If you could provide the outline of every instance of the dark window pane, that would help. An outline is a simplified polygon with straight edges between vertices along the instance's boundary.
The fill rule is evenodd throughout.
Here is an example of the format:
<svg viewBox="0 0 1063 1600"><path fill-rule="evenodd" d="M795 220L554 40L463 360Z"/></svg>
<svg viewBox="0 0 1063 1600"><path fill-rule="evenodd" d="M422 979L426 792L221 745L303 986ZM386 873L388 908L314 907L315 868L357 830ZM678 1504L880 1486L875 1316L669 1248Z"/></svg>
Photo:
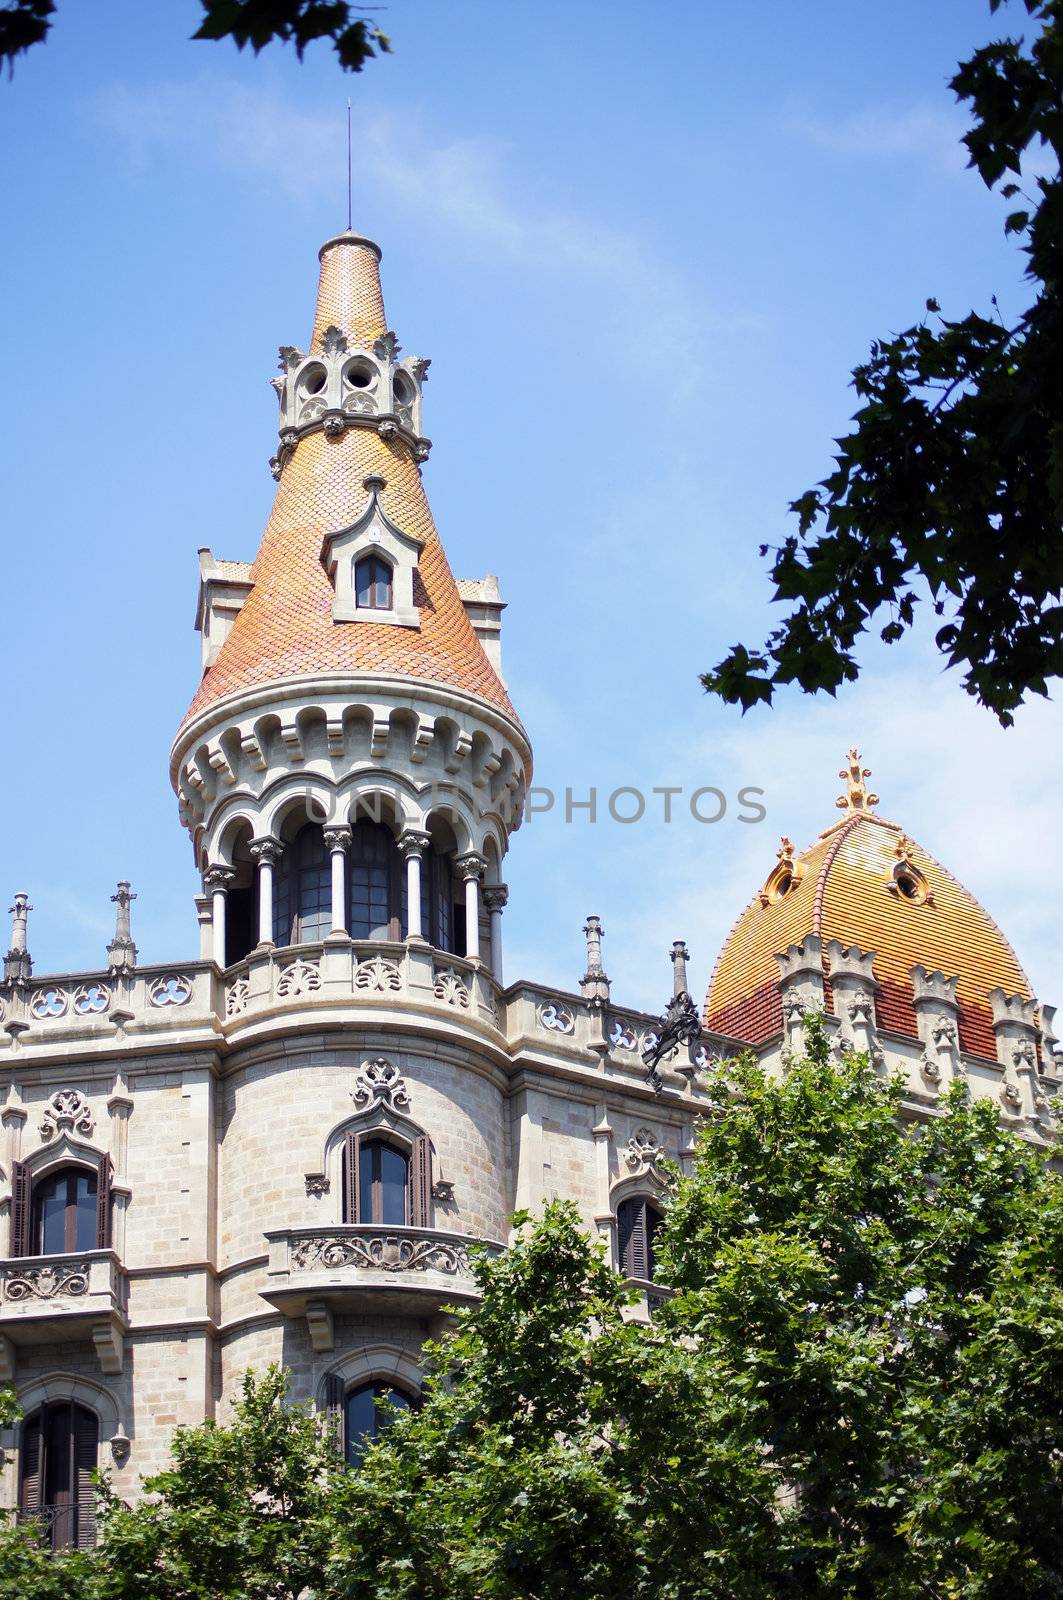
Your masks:
<svg viewBox="0 0 1063 1600"><path fill-rule="evenodd" d="M76 1200L75 1249L79 1251L95 1249L97 1244L97 1183L95 1177L87 1173L78 1173L76 1179Z"/></svg>
<svg viewBox="0 0 1063 1600"><path fill-rule="evenodd" d="M374 1165L379 1166L379 1144L365 1144L361 1149L359 1163L359 1181L358 1216L359 1222L370 1222L374 1220L373 1211Z"/></svg>
<svg viewBox="0 0 1063 1600"><path fill-rule="evenodd" d="M389 1146L381 1146L380 1151L381 1181L381 1212L380 1221L386 1224L405 1224L407 1216L408 1161L398 1151Z"/></svg>
<svg viewBox="0 0 1063 1600"><path fill-rule="evenodd" d="M360 1386L348 1394L345 1404L346 1459L350 1466L358 1466L370 1442L380 1437L394 1418L376 1402L384 1398L392 1405L402 1410L410 1410L414 1404L408 1396L380 1380Z"/></svg>
<svg viewBox="0 0 1063 1600"><path fill-rule="evenodd" d="M392 570L384 560L376 556L366 556L355 564L355 585L356 603L358 607L390 609L392 604Z"/></svg>
<svg viewBox="0 0 1063 1600"><path fill-rule="evenodd" d="M397 847L391 833L383 824L362 820L353 828L349 865L349 931L355 939L385 939L393 936L399 907L391 902L397 899L398 878Z"/></svg>

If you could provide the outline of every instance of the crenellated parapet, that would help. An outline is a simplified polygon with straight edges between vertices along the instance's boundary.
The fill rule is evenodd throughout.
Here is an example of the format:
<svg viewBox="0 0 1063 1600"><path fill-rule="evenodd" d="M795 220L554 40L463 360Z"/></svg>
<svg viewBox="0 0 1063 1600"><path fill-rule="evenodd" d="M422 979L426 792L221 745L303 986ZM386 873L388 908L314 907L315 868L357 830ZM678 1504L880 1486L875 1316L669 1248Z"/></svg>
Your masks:
<svg viewBox="0 0 1063 1600"><path fill-rule="evenodd" d="M834 1013L842 1021L843 1035L855 1050L873 1057L878 1051L875 1003L877 980L874 971L875 951L863 952L855 945L847 947L837 940L831 940L826 945Z"/></svg>
<svg viewBox="0 0 1063 1600"><path fill-rule="evenodd" d="M947 977L939 970L929 972L919 963L911 968L913 1002L919 1035L924 1047L920 1069L927 1093L934 1099L962 1074L959 1040L960 1015L957 994L958 979L955 975Z"/></svg>
<svg viewBox="0 0 1063 1600"><path fill-rule="evenodd" d="M809 934L800 944L792 944L784 952L776 953L774 959L778 966L780 995L787 1042L792 1050L799 1051L803 1045L803 1019L807 1012L824 1010L823 942L818 936Z"/></svg>

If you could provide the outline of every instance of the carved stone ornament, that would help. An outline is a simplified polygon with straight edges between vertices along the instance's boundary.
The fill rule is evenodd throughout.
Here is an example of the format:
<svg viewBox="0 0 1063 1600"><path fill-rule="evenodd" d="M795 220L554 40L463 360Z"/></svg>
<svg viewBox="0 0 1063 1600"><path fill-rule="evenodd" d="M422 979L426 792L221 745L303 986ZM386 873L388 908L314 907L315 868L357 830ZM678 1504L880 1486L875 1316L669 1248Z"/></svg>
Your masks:
<svg viewBox="0 0 1063 1600"><path fill-rule="evenodd" d="M575 1024L574 1016L568 1008L556 1002L541 1003L536 1009L536 1016L540 1026L549 1031L553 1031L566 1035L573 1033Z"/></svg>
<svg viewBox="0 0 1063 1600"><path fill-rule="evenodd" d="M57 987L50 986L35 992L30 1001L29 1007L31 1015L38 1020L47 1020L64 1016L68 1005L68 997L65 991Z"/></svg>
<svg viewBox="0 0 1063 1600"><path fill-rule="evenodd" d="M846 1009L846 1014L851 1025L857 1025L870 1026L873 1019L873 1001L871 996L859 994L851 997L848 1002Z"/></svg>
<svg viewBox="0 0 1063 1600"><path fill-rule="evenodd" d="M611 1046L616 1049L635 1050L637 1043L637 1036L634 1027L618 1018L611 1023L607 1037Z"/></svg>
<svg viewBox="0 0 1063 1600"><path fill-rule="evenodd" d="M39 1130L42 1141L48 1142L62 1131L87 1139L91 1138L94 1130L94 1122L89 1105L84 1096L76 1088L54 1092L43 1112Z"/></svg>
<svg viewBox="0 0 1063 1600"><path fill-rule="evenodd" d="M350 1095L359 1109L371 1109L381 1105L390 1110L402 1113L408 1111L410 1104L409 1096L404 1079L395 1066L382 1057L362 1063L356 1077L356 1086Z"/></svg>
<svg viewBox="0 0 1063 1600"><path fill-rule="evenodd" d="M21 1302L83 1296L88 1292L90 1265L87 1261L75 1265L60 1260L44 1266L14 1272L4 1281L4 1296L8 1301Z"/></svg>
<svg viewBox="0 0 1063 1600"><path fill-rule="evenodd" d="M398 966L377 955L358 964L355 970L353 981L355 990L377 992L399 992L402 988L402 976Z"/></svg>
<svg viewBox="0 0 1063 1600"><path fill-rule="evenodd" d="M373 351L379 361L394 362L401 350L401 346L395 333L391 330L387 330L381 337L374 342Z"/></svg>
<svg viewBox="0 0 1063 1600"><path fill-rule="evenodd" d="M1022 1093L1019 1085L1007 1073L1002 1081L998 1092L1000 1100L1006 1111L1013 1113L1017 1112L1021 1106L1022 1100Z"/></svg>
<svg viewBox="0 0 1063 1600"><path fill-rule="evenodd" d="M305 1189L307 1196L321 1197L330 1193L330 1180L325 1173L318 1172L305 1174Z"/></svg>
<svg viewBox="0 0 1063 1600"><path fill-rule="evenodd" d="M655 1176L663 1181L664 1175L662 1168L666 1153L654 1134L646 1127L639 1127L630 1136L622 1152L623 1158L631 1173L638 1176L645 1175Z"/></svg>
<svg viewBox="0 0 1063 1600"><path fill-rule="evenodd" d="M453 1200L454 1190L454 1181L447 1179L439 1178L432 1184L432 1198L442 1204L448 1204Z"/></svg>
<svg viewBox="0 0 1063 1600"><path fill-rule="evenodd" d="M324 331L322 338L322 346L325 352L330 355L347 352L348 341L346 336L336 325L329 325Z"/></svg>
<svg viewBox="0 0 1063 1600"><path fill-rule="evenodd" d="M1011 1054L1012 1064L1018 1069L1036 1067L1036 1051L1032 1040L1027 1038L1018 1040L1013 1047Z"/></svg>
<svg viewBox="0 0 1063 1600"><path fill-rule="evenodd" d="M193 985L191 979L182 975L171 974L154 980L149 989L149 1000L154 1007L181 1006L187 1003L191 997Z"/></svg>
<svg viewBox="0 0 1063 1600"><path fill-rule="evenodd" d="M352 1237L295 1236L292 1240L290 1260L294 1269L301 1271L350 1267L382 1271L393 1274L411 1271L435 1271L451 1276L471 1275L471 1265L465 1244L426 1236L400 1236L384 1233L362 1233Z"/></svg>
<svg viewBox="0 0 1063 1600"><path fill-rule="evenodd" d="M110 1003L110 988L101 982L90 982L77 987L73 997L73 1009L75 1014L83 1016L106 1013Z"/></svg>
<svg viewBox="0 0 1063 1600"><path fill-rule="evenodd" d="M238 978L230 985L226 995L226 1016L231 1017L241 1014L247 1007L251 993L249 981L245 978Z"/></svg>
<svg viewBox="0 0 1063 1600"><path fill-rule="evenodd" d="M282 970L276 991L278 998L295 998L320 989L322 985L320 969L318 965L298 958Z"/></svg>
<svg viewBox="0 0 1063 1600"><path fill-rule="evenodd" d="M325 436L329 438L337 438L344 433L345 425L343 411L329 411L324 415L323 428Z"/></svg>
<svg viewBox="0 0 1063 1600"><path fill-rule="evenodd" d="M436 998L449 1005L462 1009L468 1009L470 1001L469 989L454 970L448 968L437 972L433 992Z"/></svg>
<svg viewBox="0 0 1063 1600"><path fill-rule="evenodd" d="M931 1035L934 1046L940 1050L955 1048L958 1043L957 1029L955 1023L945 1018L936 1018L931 1026Z"/></svg>

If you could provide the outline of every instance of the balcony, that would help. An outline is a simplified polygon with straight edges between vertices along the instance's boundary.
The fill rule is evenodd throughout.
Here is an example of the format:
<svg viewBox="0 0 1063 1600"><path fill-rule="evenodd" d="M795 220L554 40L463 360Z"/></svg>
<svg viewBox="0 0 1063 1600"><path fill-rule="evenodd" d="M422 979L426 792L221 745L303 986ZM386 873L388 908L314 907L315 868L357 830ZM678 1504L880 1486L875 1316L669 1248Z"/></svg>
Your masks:
<svg viewBox="0 0 1063 1600"><path fill-rule="evenodd" d="M122 1372L122 1341L126 1326L127 1282L115 1251L107 1249L66 1254L10 1258L0 1261L0 1360L6 1343L8 1347L85 1339L92 1341L104 1373L113 1375Z"/></svg>
<svg viewBox="0 0 1063 1600"><path fill-rule="evenodd" d="M315 1350L332 1349L332 1315L394 1313L433 1318L448 1306L472 1303L478 1296L469 1250L471 1245L484 1244L495 1255L503 1246L464 1235L406 1226L385 1227L361 1224L268 1231L269 1261L263 1297L289 1317L305 1317Z"/></svg>

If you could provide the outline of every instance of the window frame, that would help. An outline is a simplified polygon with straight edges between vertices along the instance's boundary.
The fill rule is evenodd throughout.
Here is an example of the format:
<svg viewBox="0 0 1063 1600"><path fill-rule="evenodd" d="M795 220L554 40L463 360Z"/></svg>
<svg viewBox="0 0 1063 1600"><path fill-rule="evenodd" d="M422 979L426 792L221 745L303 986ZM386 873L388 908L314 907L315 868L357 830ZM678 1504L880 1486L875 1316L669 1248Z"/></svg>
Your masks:
<svg viewBox="0 0 1063 1600"><path fill-rule="evenodd" d="M44 1401L22 1420L19 1433L18 1506L20 1521L45 1513L55 1514L43 1517L41 1542L52 1549L87 1548L96 1544L95 1496L90 1476L98 1467L100 1420L98 1414L73 1397ZM36 1470L28 1474L30 1441L35 1429L36 1437ZM53 1463L66 1479L61 1488L52 1475ZM64 1411L66 1424L65 1442L60 1432Z"/></svg>
<svg viewBox="0 0 1063 1600"><path fill-rule="evenodd" d="M654 1237L663 1220L663 1212L650 1195L636 1193L625 1197L618 1202L616 1209L617 1241L617 1257L619 1268L624 1277L634 1282L651 1284L656 1282L656 1261L654 1247Z"/></svg>
<svg viewBox="0 0 1063 1600"><path fill-rule="evenodd" d="M431 1143L427 1134L416 1132L408 1139L392 1134L390 1130L374 1127L369 1129L349 1129L346 1135L343 1152L342 1210L344 1224L380 1227L411 1227L429 1229L432 1225L432 1162ZM370 1197L370 1217L363 1214L363 1170L366 1159L374 1163L374 1146L390 1147L406 1162L406 1176L404 1218L402 1222L383 1221L383 1185L380 1179L371 1180Z"/></svg>
<svg viewBox="0 0 1063 1600"><path fill-rule="evenodd" d="M354 557L352 577L355 606L358 611L380 611L391 612L394 607L394 567L379 551L372 549ZM362 580L359 574L366 568L372 569L366 589L375 597L362 601Z"/></svg>

